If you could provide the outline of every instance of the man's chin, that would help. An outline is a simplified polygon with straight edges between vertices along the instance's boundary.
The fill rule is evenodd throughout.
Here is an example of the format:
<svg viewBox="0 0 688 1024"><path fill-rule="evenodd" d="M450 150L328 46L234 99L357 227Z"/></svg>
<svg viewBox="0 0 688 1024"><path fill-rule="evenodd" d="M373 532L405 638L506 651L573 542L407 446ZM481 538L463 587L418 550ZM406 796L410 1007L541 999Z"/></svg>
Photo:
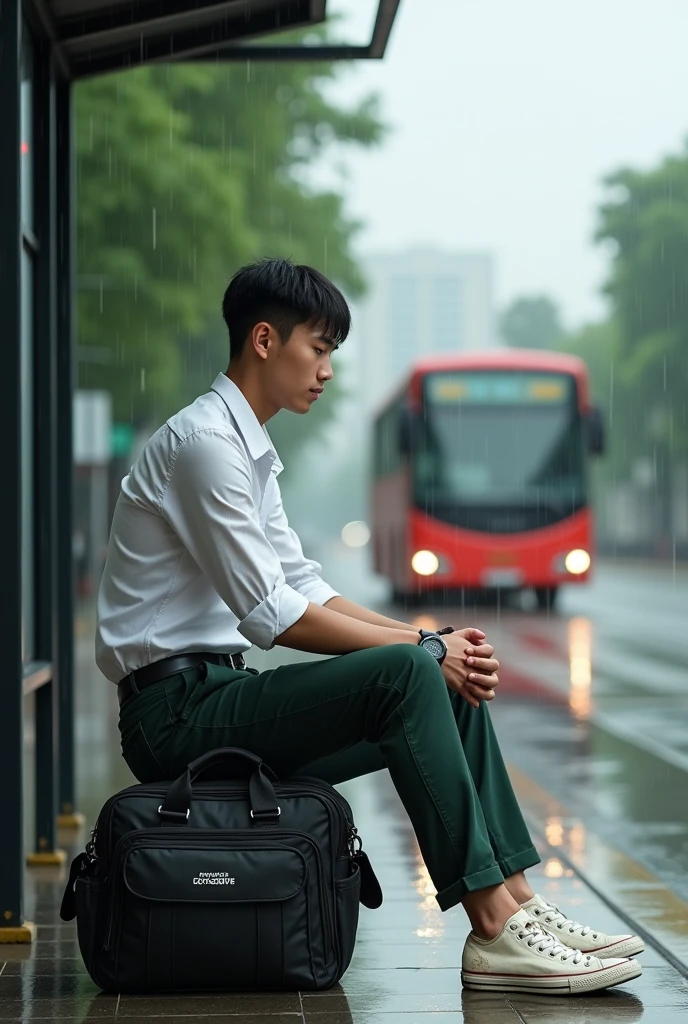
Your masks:
<svg viewBox="0 0 688 1024"><path fill-rule="evenodd" d="M298 402L296 401L290 404L282 406L282 410L299 415L306 415L310 410L311 403L307 402Z"/></svg>
<svg viewBox="0 0 688 1024"><path fill-rule="evenodd" d="M310 411L314 403L308 398L304 399L298 400L293 403L290 411L303 415Z"/></svg>

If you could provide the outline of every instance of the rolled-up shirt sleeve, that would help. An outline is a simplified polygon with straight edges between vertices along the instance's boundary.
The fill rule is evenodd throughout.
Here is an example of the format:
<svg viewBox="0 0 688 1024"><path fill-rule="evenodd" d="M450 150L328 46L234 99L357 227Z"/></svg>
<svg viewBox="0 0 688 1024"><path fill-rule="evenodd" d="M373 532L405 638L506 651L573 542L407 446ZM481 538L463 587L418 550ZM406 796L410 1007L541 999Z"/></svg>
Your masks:
<svg viewBox="0 0 688 1024"><path fill-rule="evenodd" d="M280 489L275 474L271 474L271 478L268 482L269 493L266 489L266 500L270 500L270 510L266 523L266 535L271 545L280 558L286 581L293 589L313 603L323 605L332 598L341 595L321 578L322 566L316 561L305 557L299 537L289 525L283 506Z"/></svg>
<svg viewBox="0 0 688 1024"><path fill-rule="evenodd" d="M279 556L262 530L252 491L248 457L234 438L217 430L203 429L180 441L169 478L160 500L160 511L227 606L239 620L238 631L251 643L265 650L272 648L277 637L302 617L311 598L293 588L286 579Z"/></svg>

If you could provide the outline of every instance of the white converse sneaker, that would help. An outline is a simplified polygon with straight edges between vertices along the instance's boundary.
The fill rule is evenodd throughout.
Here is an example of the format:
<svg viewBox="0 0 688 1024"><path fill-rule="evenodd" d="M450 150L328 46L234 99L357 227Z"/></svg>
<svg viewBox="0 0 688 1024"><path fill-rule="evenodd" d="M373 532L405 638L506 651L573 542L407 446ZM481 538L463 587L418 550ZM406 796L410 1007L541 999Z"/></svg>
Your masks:
<svg viewBox="0 0 688 1024"><path fill-rule="evenodd" d="M520 910L509 919L499 935L491 940L483 940L470 933L466 941L462 961L462 981L466 988L496 991L516 991L541 994L567 995L603 989L629 981L640 976L643 970L637 961L626 959L600 959L563 945L550 933L541 929L525 910Z"/></svg>
<svg viewBox="0 0 688 1024"><path fill-rule="evenodd" d="M570 946L583 952L592 954L601 959L613 957L632 957L644 951L644 944L641 939L631 934L619 935L609 935L592 929L566 917L557 906L546 902L540 895L536 894L521 907L542 927Z"/></svg>

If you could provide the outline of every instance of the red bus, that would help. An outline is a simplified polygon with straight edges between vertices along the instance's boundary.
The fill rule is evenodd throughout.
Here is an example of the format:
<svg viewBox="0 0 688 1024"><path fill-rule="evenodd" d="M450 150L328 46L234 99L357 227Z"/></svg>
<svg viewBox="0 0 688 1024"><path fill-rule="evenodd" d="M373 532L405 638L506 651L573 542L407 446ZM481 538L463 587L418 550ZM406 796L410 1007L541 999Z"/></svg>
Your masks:
<svg viewBox="0 0 688 1024"><path fill-rule="evenodd" d="M561 583L583 583L589 578L593 549L593 519L588 496L587 457L603 448L601 414L590 404L587 367L579 358L550 352L510 349L428 357L416 362L400 387L374 418L372 532L374 569L392 583L394 600L402 601L456 588L490 592L533 588L540 608L552 607Z"/></svg>

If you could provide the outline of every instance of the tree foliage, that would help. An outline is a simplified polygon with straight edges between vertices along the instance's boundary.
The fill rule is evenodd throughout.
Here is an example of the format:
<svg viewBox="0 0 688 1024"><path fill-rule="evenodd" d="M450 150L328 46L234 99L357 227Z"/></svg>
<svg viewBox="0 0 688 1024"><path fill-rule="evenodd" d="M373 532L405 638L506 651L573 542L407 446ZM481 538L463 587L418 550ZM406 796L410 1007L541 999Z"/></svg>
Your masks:
<svg viewBox="0 0 688 1024"><path fill-rule="evenodd" d="M352 297L361 293L364 284L350 249L358 224L347 214L341 194L309 183L309 168L333 147L351 144L371 146L380 140L383 130L373 97L344 110L328 101L324 87L341 66L305 63L279 64L172 65L148 67L90 81L77 88L78 256L78 331L81 387L104 387L112 392L116 419L153 425L209 387L214 375L227 365L228 346L220 309L223 292L232 273L245 262L264 255L288 256L314 265L329 275ZM333 407L331 398L316 415L326 417Z"/></svg>
<svg viewBox="0 0 688 1024"><path fill-rule="evenodd" d="M612 193L600 212L598 239L611 242L614 247L612 270L606 288L618 321L622 380L637 397L636 408L637 426L647 439L669 452L688 453L688 144L679 155L666 158L657 168L644 172L623 168L605 181Z"/></svg>
<svg viewBox="0 0 688 1024"><path fill-rule="evenodd" d="M505 310L500 319L500 328L503 339L512 347L547 350L554 348L561 337L563 332L556 303L547 296L529 296L518 298Z"/></svg>
<svg viewBox="0 0 688 1024"><path fill-rule="evenodd" d="M638 458L653 460L659 476L670 475L672 459L688 454L688 143L680 154L666 158L659 166L646 172L623 168L605 179L610 195L600 209L597 240L611 244L613 251L610 273L604 289L610 300L611 318L554 338L552 347L581 356L589 366L593 398L603 408L610 428L606 464L609 479L630 477ZM502 332L509 344L536 346L531 339L538 336L552 338L560 321L556 305L551 298L518 298L502 316Z"/></svg>

